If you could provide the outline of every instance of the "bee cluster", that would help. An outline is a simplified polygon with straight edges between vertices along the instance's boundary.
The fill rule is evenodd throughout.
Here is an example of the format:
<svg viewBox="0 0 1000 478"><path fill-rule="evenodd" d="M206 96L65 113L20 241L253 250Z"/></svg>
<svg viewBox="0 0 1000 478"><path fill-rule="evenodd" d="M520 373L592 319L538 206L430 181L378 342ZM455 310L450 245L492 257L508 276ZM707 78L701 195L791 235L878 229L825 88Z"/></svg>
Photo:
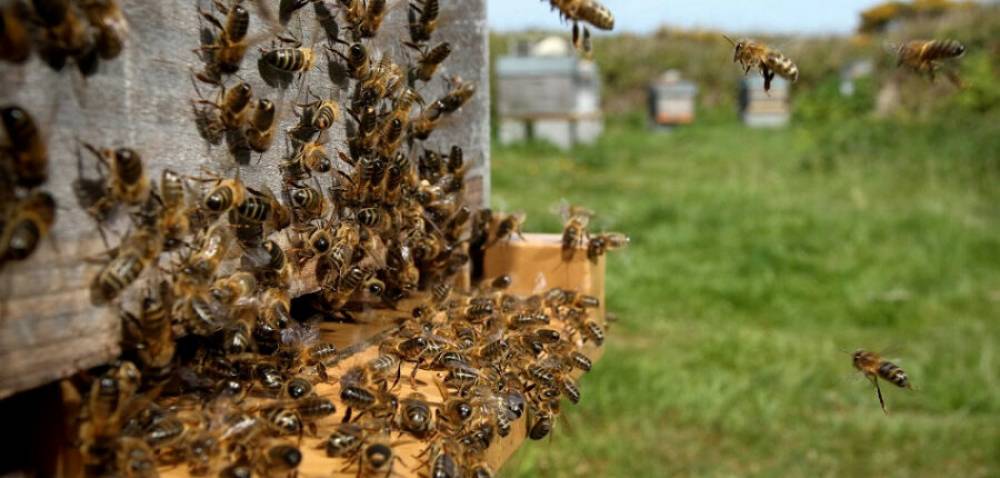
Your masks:
<svg viewBox="0 0 1000 478"><path fill-rule="evenodd" d="M525 216L475 208L466 202L468 165L461 145L438 151L425 140L477 93L475 83L445 77L447 91L429 102L422 95L452 52L451 43L433 41L441 9L438 0L411 0L407 5L410 60L400 65L388 52L377 54L373 44L392 5L384 0L283 0L274 16L265 2L213 1L196 12L201 24L191 108L195 126L209 149L224 144L233 167L224 171L204 166L196 174L144 161L141 147L112 147L77 140L77 176L71 187L80 208L93 220L107 247L88 286L91 304L112 309L122 319L122 357L116 362L72 379L81 395L74 442L87 476L157 476L163 467L181 467L194 476L293 476L304 458L304 442L318 442L327 455L363 476L386 476L400 460L397 445L408 439L425 443L424 462L406 464L436 476L491 476L487 449L523 418L532 440L548 435L565 397L575 404L581 397L574 377L592 367L583 347L604 343L598 298L558 287L523 298L507 292L511 279L503 275L472 288L460 285L474 257L519 233ZM28 113L13 105L0 111L9 142L2 149L0 256L5 260L26 258L53 224L55 200L37 189L47 178L46 144ZM53 44L86 73L84 51L68 44L69 31L87 31L99 58L114 58L123 46L128 27L113 0L37 0L4 6L3 58L20 25L39 41L34 47L51 66ZM367 320L374 316L394 328L349 350L340 350L320 335L318 322ZM265 153L278 155L279 191L243 178L239 172L264 160ZM318 40L307 47L287 28L311 6ZM247 78L247 53L263 43L255 70L272 91L262 95ZM591 259L628 241L611 235L590 250ZM305 77L328 67L329 96ZM372 359L344 366L359 349L378 350ZM295 299L293 281L312 283L309 294ZM282 128L282 112L296 115L289 129ZM332 139L338 122L347 133L343 141ZM419 385L438 390L442 399L431 399ZM286 90L295 90L296 101L285 101Z"/></svg>
<svg viewBox="0 0 1000 478"><path fill-rule="evenodd" d="M112 60L120 55L128 34L128 24L116 0L30 0L14 0L0 7L0 60L20 64L26 62L34 50L48 66L57 71L62 70L68 61L72 61L83 76L90 76L97 72L101 60Z"/></svg>

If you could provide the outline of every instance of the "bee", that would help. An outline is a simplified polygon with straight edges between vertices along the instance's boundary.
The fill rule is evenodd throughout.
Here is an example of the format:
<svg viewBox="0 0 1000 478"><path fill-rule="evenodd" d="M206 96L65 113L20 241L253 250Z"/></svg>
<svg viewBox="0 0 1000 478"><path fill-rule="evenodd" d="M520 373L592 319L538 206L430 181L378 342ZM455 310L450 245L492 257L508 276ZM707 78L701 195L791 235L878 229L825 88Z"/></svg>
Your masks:
<svg viewBox="0 0 1000 478"><path fill-rule="evenodd" d="M317 21L323 29L329 43L336 43L339 39L339 26L337 22L335 14L329 8L324 1L313 1L314 12Z"/></svg>
<svg viewBox="0 0 1000 478"><path fill-rule="evenodd" d="M101 58L108 60L116 58L121 52L128 34L128 23L119 5L117 0L85 0L80 3L86 14L91 25L95 26L97 30L97 51Z"/></svg>
<svg viewBox="0 0 1000 478"><path fill-rule="evenodd" d="M277 124L276 119L276 111L274 103L267 99L260 99L255 106L249 122L249 126L245 133L247 141L251 149L259 153L266 152L271 146L274 136Z"/></svg>
<svg viewBox="0 0 1000 478"><path fill-rule="evenodd" d="M0 119L7 134L9 144L0 150L0 154L9 155L12 163L12 174L16 185L27 188L37 187L45 182L48 178L48 158L47 147L31 115L21 107L11 105L0 108Z"/></svg>
<svg viewBox="0 0 1000 478"><path fill-rule="evenodd" d="M449 57L452 52L452 45L446 41L429 50L414 43L405 43L407 46L420 52L421 56L415 65L410 69L410 82L414 84L417 80L426 82L430 81L440 65Z"/></svg>
<svg viewBox="0 0 1000 478"><path fill-rule="evenodd" d="M158 256L162 243L151 232L144 230L138 230L127 236L122 245L113 252L114 256L99 272L92 281L90 288L91 302L96 306L104 305L114 300L125 289L135 282L144 269Z"/></svg>
<svg viewBox="0 0 1000 478"><path fill-rule="evenodd" d="M613 30L615 22L613 13L605 6L595 0L550 0L550 4L554 9L558 9L561 15L566 19L576 22L581 21L603 30Z"/></svg>
<svg viewBox="0 0 1000 478"><path fill-rule="evenodd" d="M343 59L346 63L348 75L353 79L359 81L363 81L367 80L371 72L371 60L367 48L360 43L354 43L349 46L346 54L331 48L327 48L332 52Z"/></svg>
<svg viewBox="0 0 1000 478"><path fill-rule="evenodd" d="M448 93L439 100L441 111L444 113L452 113L456 111L469 101L476 91L476 87L475 83L463 81L460 77L455 76L447 79L450 88Z"/></svg>
<svg viewBox="0 0 1000 478"><path fill-rule="evenodd" d="M298 182L312 177L313 173L327 173L331 171L332 167L332 163L325 150L325 144L318 141L311 141L302 145L300 149L288 159L282 162L280 168L286 182Z"/></svg>
<svg viewBox="0 0 1000 478"><path fill-rule="evenodd" d="M169 311L162 297L157 297L153 294L148 293L142 301L138 317L131 317L125 323L134 329L132 333L139 341L138 354L139 360L147 369L159 369L167 366L173 358L175 349L175 344Z"/></svg>
<svg viewBox="0 0 1000 478"><path fill-rule="evenodd" d="M511 214L508 215L498 222L493 238L486 247L491 247L498 242L504 240L508 240L515 234L523 239L521 228L525 219L525 214Z"/></svg>
<svg viewBox="0 0 1000 478"><path fill-rule="evenodd" d="M592 320L589 320L584 323L583 332L587 338L598 346L602 346L605 339L605 333L603 328L596 322Z"/></svg>
<svg viewBox="0 0 1000 478"><path fill-rule="evenodd" d="M877 380L881 378L901 388L913 389L907 375L901 368L889 361L884 359L878 354L859 349L852 354L852 361L855 368L863 373L865 377L871 380L876 389L878 398L882 409L884 413L888 413L886 409L882 394Z"/></svg>
<svg viewBox="0 0 1000 478"><path fill-rule="evenodd" d="M238 205L243 203L248 191L243 184L237 179L218 179L214 187L202 201L202 207L212 213L220 214L228 211Z"/></svg>
<svg viewBox="0 0 1000 478"><path fill-rule="evenodd" d="M314 102L300 106L311 109L311 127L316 130L321 131L329 129L335 122L339 120L341 114L339 105L335 101L329 100L321 100L317 98Z"/></svg>
<svg viewBox="0 0 1000 478"><path fill-rule="evenodd" d="M228 10L216 1L216 5L226 15L224 24L211 14L203 11L199 11L202 17L210 23L218 32L214 33L209 30L203 31L203 45L200 50L204 52L203 59L206 63L206 69L195 76L201 81L212 84L221 85L221 75L233 75L238 72L250 43L247 38L250 21L249 11L239 3Z"/></svg>
<svg viewBox="0 0 1000 478"><path fill-rule="evenodd" d="M562 238L561 251L561 257L564 262L568 262L572 260L577 249L586 243L588 234L587 227L592 214L587 211L583 211L579 208L571 207L568 212L568 218L564 226Z"/></svg>
<svg viewBox="0 0 1000 478"><path fill-rule="evenodd" d="M6 260L20 261L29 257L37 248L42 239L46 237L55 220L56 214L56 202L50 194L42 191L36 191L14 205L12 214L0 221L0 264Z"/></svg>
<svg viewBox="0 0 1000 478"><path fill-rule="evenodd" d="M31 42L27 25L22 19L25 18L23 4L12 2L0 8L0 60L8 61L14 63L24 63L31 56Z"/></svg>
<svg viewBox="0 0 1000 478"><path fill-rule="evenodd" d="M898 67L905 66L920 74L927 74L933 82L937 72L943 68L942 62L962 57L966 51L966 47L958 41L950 40L913 40L899 46L896 51ZM949 70L946 73L956 86L963 86L956 72Z"/></svg>
<svg viewBox="0 0 1000 478"><path fill-rule="evenodd" d="M268 446L262 449L261 456L257 463L257 471L263 476L271 476L278 473L288 473L296 470L301 463L303 456L301 451L296 447L291 444L279 443Z"/></svg>
<svg viewBox="0 0 1000 478"><path fill-rule="evenodd" d="M744 67L745 74L755 68L760 71L765 81L764 86L765 91L769 91L773 78L777 75L792 82L798 81L800 71L793 61L778 51L773 49L762 43L748 39L736 41L724 35L727 40L734 46L734 62L739 63Z"/></svg>
<svg viewBox="0 0 1000 478"><path fill-rule="evenodd" d="M283 41L295 43L299 46L291 48L276 48L262 51L262 61L272 68L278 71L288 73L302 73L308 71L313 67L315 59L315 54L313 48L303 47L297 41L289 39L282 39Z"/></svg>
<svg viewBox="0 0 1000 478"><path fill-rule="evenodd" d="M602 233L591 237L588 242L587 247L587 255L589 260L595 265L600 257L608 251L620 249L627 246L630 241L629 237L620 233Z"/></svg>
<svg viewBox="0 0 1000 478"><path fill-rule="evenodd" d="M359 456L359 476L371 477L382 476L392 476L394 463L400 458L394 454L390 443L384 438L377 439L369 443L364 447Z"/></svg>
<svg viewBox="0 0 1000 478"><path fill-rule="evenodd" d="M305 224L313 220L321 217L325 208L326 202L321 192L310 186L302 184L303 185L291 186L287 187L285 191L286 196L294 217L297 224Z"/></svg>
<svg viewBox="0 0 1000 478"><path fill-rule="evenodd" d="M325 450L328 457L337 458L346 458L353 457L360 449L364 440L364 430L358 425L351 423L342 423L337 425L335 429L324 443Z"/></svg>
<svg viewBox="0 0 1000 478"><path fill-rule="evenodd" d="M374 38L380 28L388 9L387 6L388 0L367 0L367 8L360 27L360 33L362 38Z"/></svg>
<svg viewBox="0 0 1000 478"><path fill-rule="evenodd" d="M439 12L439 0L419 0L410 4L410 8L408 15L410 36L413 43L420 43L429 41L433 33L437 27Z"/></svg>
<svg viewBox="0 0 1000 478"><path fill-rule="evenodd" d="M130 437L121 437L117 445L116 458L116 465L117 469L123 472L123 476L130 478L154 478L159 476L157 468L156 454L152 448L144 441L138 438Z"/></svg>
<svg viewBox="0 0 1000 478"><path fill-rule="evenodd" d="M68 58L73 58L81 72L87 75L94 72L96 65L97 53L90 36L87 22L82 19L77 9L67 0L33 0L32 4L35 12L35 17L41 25L41 37L39 49L39 54L46 63L54 70L61 70Z"/></svg>
<svg viewBox="0 0 1000 478"><path fill-rule="evenodd" d="M160 216L160 229L164 238L164 250L174 250L183 243L190 230L191 224L189 213L186 203L185 194L185 185L183 177L171 169L164 169L161 174L159 198L163 206Z"/></svg>
<svg viewBox="0 0 1000 478"><path fill-rule="evenodd" d="M401 429L412 434L419 439L424 439L433 431L434 427L433 416L430 405L426 402L426 397L418 393L413 393L405 398L400 402L402 413L399 418L399 425Z"/></svg>

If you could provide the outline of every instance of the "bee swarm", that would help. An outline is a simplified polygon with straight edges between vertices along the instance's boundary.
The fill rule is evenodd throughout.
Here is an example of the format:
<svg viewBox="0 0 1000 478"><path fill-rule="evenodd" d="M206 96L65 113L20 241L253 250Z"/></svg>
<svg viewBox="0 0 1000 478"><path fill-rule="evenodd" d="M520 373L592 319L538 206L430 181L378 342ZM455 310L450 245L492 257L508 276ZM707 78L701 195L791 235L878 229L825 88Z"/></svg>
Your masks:
<svg viewBox="0 0 1000 478"><path fill-rule="evenodd" d="M197 133L205 152L199 168L174 168L168 150L149 155L139 135L80 135L72 142L79 171L61 185L71 189L90 226L107 242L86 277L89 302L121 318L121 359L65 381L65 390L79 389L70 454L78 454L86 476L258 476L419 473L435 476L490 476L503 461L495 450L512 437L547 437L566 397L573 404L581 398L575 377L591 368L590 353L605 340L594 296L555 287L524 298L507 293L509 277L493 277L474 287L462 285L472 258L518 234L524 215L494 214L476 203L486 188L471 173L462 134L447 134L470 100L486 87L445 73L452 45L435 40L435 31L446 28L436 0L402 1L407 51L380 51L374 45L395 2L375 0L282 1L273 13L261 1L204 1L182 13L199 18L190 101L183 120L164 125L156 134ZM94 5L116 6L115 0L38 0L5 10L5 20L27 18L49 5L64 6L73 18ZM46 31L41 36L67 50L64 56L97 83L108 77ZM337 347L329 335L351 334L359 322L376 322L384 332ZM117 13L113 32L125 36L123 55L129 58L138 41ZM1 183L4 219L15 209L6 185ZM129 2L123 2L124 17L138 23L154 17L131 15ZM176 111L177 99L166 97L163 114Z"/></svg>

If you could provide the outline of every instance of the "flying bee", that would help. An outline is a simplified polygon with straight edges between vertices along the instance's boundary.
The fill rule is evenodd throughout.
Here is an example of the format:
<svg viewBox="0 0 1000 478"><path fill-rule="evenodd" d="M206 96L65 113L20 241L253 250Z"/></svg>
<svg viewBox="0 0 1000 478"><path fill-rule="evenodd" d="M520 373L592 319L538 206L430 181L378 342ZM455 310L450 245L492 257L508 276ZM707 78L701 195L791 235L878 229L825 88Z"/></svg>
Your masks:
<svg viewBox="0 0 1000 478"><path fill-rule="evenodd" d="M95 26L97 30L97 51L101 58L108 60L116 58L121 52L128 34L128 23L119 5L117 0L85 0L80 3L86 14L91 25Z"/></svg>
<svg viewBox="0 0 1000 478"><path fill-rule="evenodd" d="M27 258L36 250L38 245L47 234L55 220L56 210L56 203L53 197L44 191L36 191L14 205L12 215L4 219L0 228L0 265L3 261L10 260L20 261Z"/></svg>
<svg viewBox="0 0 1000 478"><path fill-rule="evenodd" d="M605 6L595 0L550 0L550 3L553 8L558 9L561 15L566 19L575 22L582 21L602 30L613 30L615 22L613 13Z"/></svg>
<svg viewBox="0 0 1000 478"><path fill-rule="evenodd" d="M254 107L250 118L249 125L245 133L249 147L260 154L271 148L277 124L276 119L276 109L274 103L267 99L260 99Z"/></svg>
<svg viewBox="0 0 1000 478"><path fill-rule="evenodd" d="M852 361L855 368L863 373L865 377L871 380L876 389L878 398L882 409L884 413L888 413L886 409L881 391L877 380L881 378L901 388L913 389L907 375L901 368L889 361L884 359L878 354L859 349L852 354Z"/></svg>
<svg viewBox="0 0 1000 478"><path fill-rule="evenodd" d="M47 147L31 115L21 107L11 105L0 108L0 119L7 134L8 144L0 149L0 155L7 155L11 158L14 181L16 185L27 188L37 187L45 182L48 178L48 156Z"/></svg>
<svg viewBox="0 0 1000 478"><path fill-rule="evenodd" d="M927 74L931 81L935 80L936 73L944 68L943 62L959 58L965 54L967 48L958 41L950 40L913 40L900 45L896 50L898 67L905 66L920 74ZM961 87L962 83L956 72L950 69L945 71L951 81L957 86Z"/></svg>
<svg viewBox="0 0 1000 478"><path fill-rule="evenodd" d="M437 27L439 12L439 0L417 0L419 1L410 3L410 9L408 15L409 25L409 29L412 42L417 43L421 43L429 41L433 33Z"/></svg>
<svg viewBox="0 0 1000 478"><path fill-rule="evenodd" d="M23 4L12 2L0 8L0 60L8 61L14 63L24 63L31 56L31 42L27 23L23 21L25 14Z"/></svg>
<svg viewBox="0 0 1000 478"><path fill-rule="evenodd" d="M417 80L426 82L430 81L440 65L449 57L452 52L452 45L446 41L428 50L414 43L406 43L407 46L414 49L420 53L420 58L410 71L410 77L411 83L415 83Z"/></svg>
<svg viewBox="0 0 1000 478"><path fill-rule="evenodd" d="M626 247L630 241L629 237L620 233L602 233L591 237L588 242L587 249L587 254L588 258L592 263L596 264L599 257L603 255L608 251L616 250Z"/></svg>
<svg viewBox="0 0 1000 478"><path fill-rule="evenodd" d="M769 91L773 78L777 75L793 83L799 79L799 70L793 61L778 51L773 49L762 43L748 39L736 41L724 35L727 40L734 46L734 62L742 64L745 74L756 68L760 71L764 79L764 85L765 91Z"/></svg>

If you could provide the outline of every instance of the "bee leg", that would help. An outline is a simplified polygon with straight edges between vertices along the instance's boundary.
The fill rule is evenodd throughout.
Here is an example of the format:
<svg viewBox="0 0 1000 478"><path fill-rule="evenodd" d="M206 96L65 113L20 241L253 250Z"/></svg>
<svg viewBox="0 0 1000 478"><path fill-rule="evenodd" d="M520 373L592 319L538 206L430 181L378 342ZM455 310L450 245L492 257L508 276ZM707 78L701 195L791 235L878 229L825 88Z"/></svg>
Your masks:
<svg viewBox="0 0 1000 478"><path fill-rule="evenodd" d="M872 381L876 389L878 398L883 412L888 415L885 405L882 393L881 392L877 377L872 377Z"/></svg>
<svg viewBox="0 0 1000 478"><path fill-rule="evenodd" d="M344 416L342 420L342 423L349 423L351 419L352 412L352 408L348 407L346 408Z"/></svg>

